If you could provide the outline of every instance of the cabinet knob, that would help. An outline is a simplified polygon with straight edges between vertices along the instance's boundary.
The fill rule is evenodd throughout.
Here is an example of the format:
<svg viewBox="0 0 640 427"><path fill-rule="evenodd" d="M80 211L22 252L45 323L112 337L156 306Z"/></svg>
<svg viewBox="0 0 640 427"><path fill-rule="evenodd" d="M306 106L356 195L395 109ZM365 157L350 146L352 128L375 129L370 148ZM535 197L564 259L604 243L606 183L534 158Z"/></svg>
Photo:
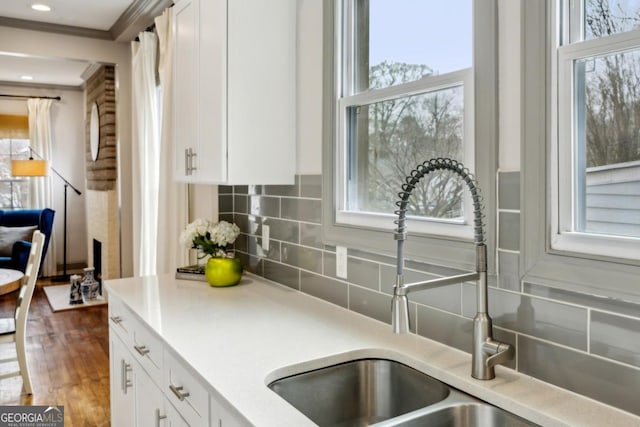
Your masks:
<svg viewBox="0 0 640 427"><path fill-rule="evenodd" d="M111 316L110 318L112 322L114 322L116 324L120 324L122 322L122 318L119 316Z"/></svg>
<svg viewBox="0 0 640 427"><path fill-rule="evenodd" d="M180 401L184 401L185 398L189 396L189 393L187 392L182 391L184 387L183 386L179 386L177 387L171 384L169 386L170 389L176 396Z"/></svg>

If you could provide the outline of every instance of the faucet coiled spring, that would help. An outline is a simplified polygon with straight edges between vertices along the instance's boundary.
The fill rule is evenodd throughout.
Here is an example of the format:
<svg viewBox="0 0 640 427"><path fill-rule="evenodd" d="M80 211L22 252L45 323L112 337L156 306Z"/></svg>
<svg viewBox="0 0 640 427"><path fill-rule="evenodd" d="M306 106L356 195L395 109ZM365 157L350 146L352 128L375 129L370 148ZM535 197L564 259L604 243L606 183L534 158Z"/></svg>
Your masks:
<svg viewBox="0 0 640 427"><path fill-rule="evenodd" d="M474 241L476 245L480 245L484 243L483 205L479 187L469 169L465 168L463 164L455 160L447 158L435 158L426 161L416 167L405 179L405 183L402 184L402 190L398 194L399 199L395 204L399 208L393 212L399 217L394 222L397 226L394 236L396 240L406 240L406 225L405 225L408 200L413 190L420 180L426 175L432 172L440 170L448 170L457 174L464 180L468 187L472 197L474 209Z"/></svg>

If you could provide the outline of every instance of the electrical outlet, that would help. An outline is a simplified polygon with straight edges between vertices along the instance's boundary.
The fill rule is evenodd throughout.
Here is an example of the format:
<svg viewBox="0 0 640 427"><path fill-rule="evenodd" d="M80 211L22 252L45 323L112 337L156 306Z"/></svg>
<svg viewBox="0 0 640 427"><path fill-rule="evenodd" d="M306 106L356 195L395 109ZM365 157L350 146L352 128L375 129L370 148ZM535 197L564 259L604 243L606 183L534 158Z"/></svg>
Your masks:
<svg viewBox="0 0 640 427"><path fill-rule="evenodd" d="M336 276L340 278L347 279L347 247L336 246Z"/></svg>
<svg viewBox="0 0 640 427"><path fill-rule="evenodd" d="M267 251L269 250L270 228L268 225L263 224L262 227L262 247L263 251Z"/></svg>

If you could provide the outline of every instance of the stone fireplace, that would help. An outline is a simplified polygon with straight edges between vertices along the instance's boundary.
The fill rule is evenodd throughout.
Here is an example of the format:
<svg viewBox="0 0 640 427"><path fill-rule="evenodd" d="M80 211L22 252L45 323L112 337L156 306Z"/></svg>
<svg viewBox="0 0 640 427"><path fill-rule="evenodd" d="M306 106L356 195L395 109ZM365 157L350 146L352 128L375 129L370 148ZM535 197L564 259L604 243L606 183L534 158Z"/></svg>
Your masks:
<svg viewBox="0 0 640 427"><path fill-rule="evenodd" d="M102 280L121 277L119 200L118 193L117 170L116 103L115 67L110 65L101 65L86 81L86 116L85 123L86 147L85 151L87 184L86 199L87 225L87 245L89 249L88 260L95 260L97 255L101 261ZM90 120L91 110L94 103L98 105L99 123L99 144L97 158L93 160L90 144ZM94 254L94 239L101 243L101 254Z"/></svg>

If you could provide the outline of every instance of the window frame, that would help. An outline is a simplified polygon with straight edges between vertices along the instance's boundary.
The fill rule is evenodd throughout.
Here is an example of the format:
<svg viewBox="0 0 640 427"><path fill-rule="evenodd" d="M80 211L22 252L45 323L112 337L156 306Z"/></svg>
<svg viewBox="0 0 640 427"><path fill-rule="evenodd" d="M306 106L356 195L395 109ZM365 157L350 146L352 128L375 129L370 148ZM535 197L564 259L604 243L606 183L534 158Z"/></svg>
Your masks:
<svg viewBox="0 0 640 427"><path fill-rule="evenodd" d="M28 207L29 196L31 191L28 179L24 177L12 177L0 179L1 183L7 183L11 190L11 202L10 206L0 207L2 209L23 209ZM9 162L6 166L10 171L11 167L11 160L26 158L27 153L25 152L23 156L18 155L14 150L13 146L16 141L20 141L25 142L27 149L30 145L29 138L2 137L0 140L7 141L10 147L8 156ZM20 204L14 204L14 194L16 194L16 189L14 188L14 184L21 184L19 183L26 184L27 189L25 192L19 193L21 201L23 199L27 201L24 205Z"/></svg>
<svg viewBox="0 0 640 427"><path fill-rule="evenodd" d="M554 249L551 244L553 220L552 200L553 196L552 186L557 185L557 163L552 155L553 126L558 106L553 101L557 96L552 80L553 64L555 49L551 35L556 29L555 3L543 0L522 2L521 12L522 34L522 97L521 188L521 223L520 236L521 246L520 271L523 282L534 283L586 294L640 303L640 288L637 284L640 273L640 265L625 259Z"/></svg>
<svg viewBox="0 0 640 427"><path fill-rule="evenodd" d="M567 16L568 0L560 6L556 4L551 10L551 22L555 24L550 35L552 49L557 49L557 55L551 55L551 65L552 105L557 105L557 112L551 113L551 164L553 168L551 187L551 248L558 251L580 253L587 255L597 255L613 259L628 259L632 262L640 260L640 238L600 234L578 231L575 224L578 213L576 192L580 192L576 180L576 152L578 148L576 143L575 114L574 102L575 98L575 61L640 49L640 30L615 34L605 38L593 39L582 42L575 42L562 45L561 40L575 40L578 29L570 32L556 16ZM577 13L570 15L571 22L568 26L575 29L582 20ZM559 13L558 7L565 8Z"/></svg>
<svg viewBox="0 0 640 427"><path fill-rule="evenodd" d="M338 173L342 159L338 135L339 131L338 86L341 81L336 65L337 57L343 54L339 45L340 0L324 1L323 150L323 237L326 244L345 246L385 254L395 255L395 242L393 238L393 225L394 215L390 215L387 229L375 228L365 224L345 224L337 221L337 209L340 205L341 191L336 186L339 182ZM465 165L474 170L484 198L486 218L496 218L495 204L497 159L497 13L496 0L474 0L473 11L473 31L474 41L473 64L473 100L482 100L482 108L473 108L473 129L464 129L465 133L471 131L474 136L475 146L473 156L475 164ZM408 225L409 238L405 247L405 258L468 270L475 270L475 250L472 238L450 235L438 235L419 233L410 219ZM494 271L495 221L489 220L485 225L486 242L488 247L490 271ZM427 159L416 159L416 164Z"/></svg>

